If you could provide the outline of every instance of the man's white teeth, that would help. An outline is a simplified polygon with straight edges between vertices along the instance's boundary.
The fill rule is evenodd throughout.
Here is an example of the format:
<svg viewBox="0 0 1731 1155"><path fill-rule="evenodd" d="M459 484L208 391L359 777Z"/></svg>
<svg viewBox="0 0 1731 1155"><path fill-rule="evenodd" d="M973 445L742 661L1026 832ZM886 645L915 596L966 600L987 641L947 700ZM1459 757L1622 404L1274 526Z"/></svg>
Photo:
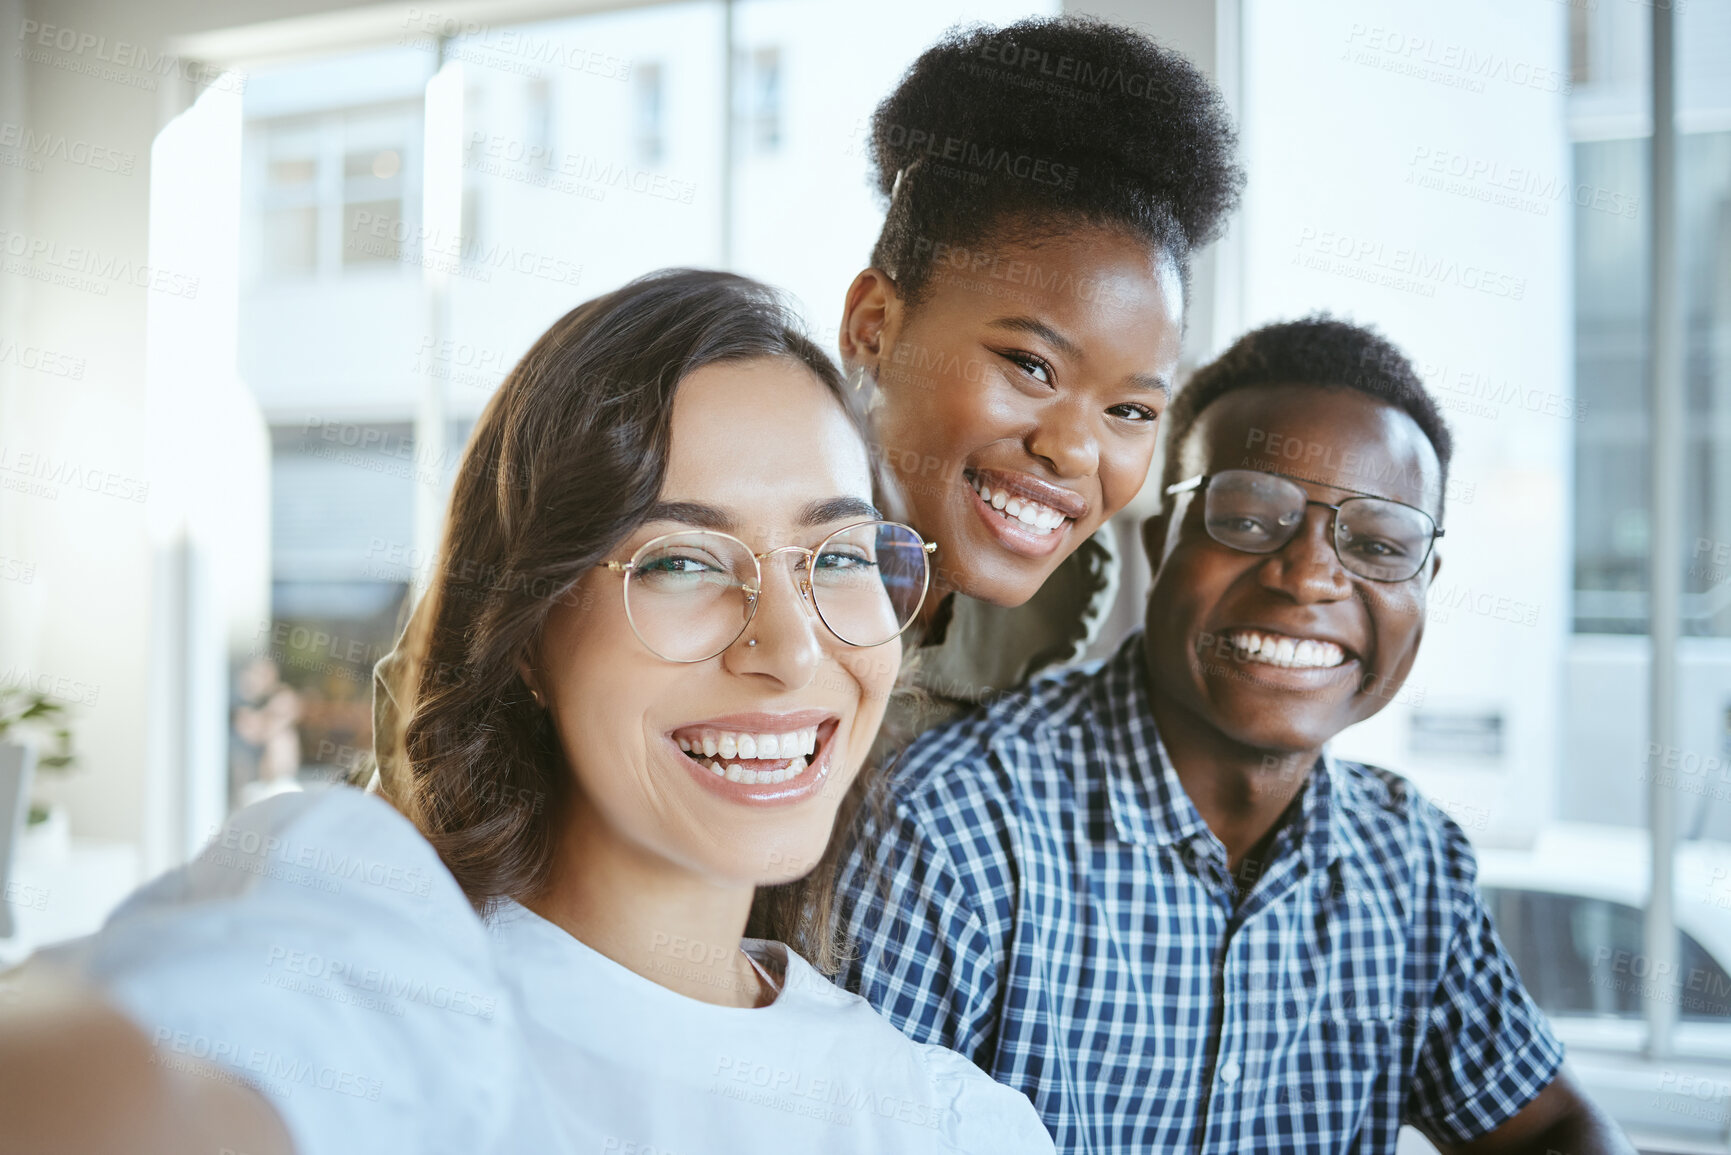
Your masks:
<svg viewBox="0 0 1731 1155"><path fill-rule="evenodd" d="M1049 534L1067 520L1066 516L1056 510L1027 498L1011 495L1003 490L992 490L985 482L975 481L974 488L983 500L1007 517L1018 521L1040 535Z"/></svg>
<svg viewBox="0 0 1731 1155"><path fill-rule="evenodd" d="M729 763L713 760L701 760L700 764L717 776L732 782L746 784L776 784L795 778L807 768L808 763L804 757L793 757L785 767L772 770L759 770L743 767L736 762Z"/></svg>
<svg viewBox="0 0 1731 1155"><path fill-rule="evenodd" d="M711 759L719 757L725 761L786 758L815 753L818 727L809 727L802 730L778 734L733 732L705 730L698 733L681 735L676 739L681 750L693 755Z"/></svg>
<svg viewBox="0 0 1731 1155"><path fill-rule="evenodd" d="M1336 643L1312 639L1297 639L1280 635L1265 635L1250 630L1231 635L1230 640L1239 659L1289 668L1330 668L1342 664L1346 656L1345 651Z"/></svg>

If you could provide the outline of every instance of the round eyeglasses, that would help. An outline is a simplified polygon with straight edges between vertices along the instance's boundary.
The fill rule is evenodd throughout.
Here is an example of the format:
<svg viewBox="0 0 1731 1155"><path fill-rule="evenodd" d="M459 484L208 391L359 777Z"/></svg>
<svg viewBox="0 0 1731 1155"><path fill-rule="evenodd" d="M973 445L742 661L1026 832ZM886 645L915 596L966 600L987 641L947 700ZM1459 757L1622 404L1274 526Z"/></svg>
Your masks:
<svg viewBox="0 0 1731 1155"><path fill-rule="evenodd" d="M743 635L755 615L763 588L763 562L788 554L794 586L830 632L847 645L864 648L885 644L900 635L914 621L924 601L930 582L930 554L937 548L905 524L875 520L849 526L830 535L814 548L787 546L757 554L733 535L700 529L666 534L643 544L627 562L607 561L605 567L625 574L624 599L628 619L639 640L658 657L678 663L700 662L721 654Z"/></svg>
<svg viewBox="0 0 1731 1155"><path fill-rule="evenodd" d="M1407 504L1368 495L1353 496L1335 504L1313 500L1297 479L1268 472L1236 469L1201 475L1166 488L1167 495L1201 489L1204 496L1204 525L1212 540L1247 553L1270 554L1279 551L1299 533L1308 505L1319 505L1332 511L1334 548L1344 569L1359 576L1382 582L1408 581L1422 569L1442 531L1428 513Z"/></svg>

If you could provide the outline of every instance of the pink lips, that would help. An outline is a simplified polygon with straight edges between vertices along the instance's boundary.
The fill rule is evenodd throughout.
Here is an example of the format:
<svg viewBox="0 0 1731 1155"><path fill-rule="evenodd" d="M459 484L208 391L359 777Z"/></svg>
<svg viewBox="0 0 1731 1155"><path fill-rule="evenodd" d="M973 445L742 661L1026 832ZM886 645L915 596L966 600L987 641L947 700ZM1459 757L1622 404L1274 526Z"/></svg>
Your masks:
<svg viewBox="0 0 1731 1155"><path fill-rule="evenodd" d="M1060 550L1073 525L1089 513L1089 502L1073 490L1050 483L1026 473L972 467L964 472L963 481L967 486L976 513L998 542L1013 553L1032 559L1043 559ZM1063 519L1042 533L994 506L1000 492L1014 501L1030 502ZM992 503L983 498L976 486L988 486L993 495Z"/></svg>
<svg viewBox="0 0 1731 1155"><path fill-rule="evenodd" d="M972 484L965 482L974 510L986 527L1001 544L1010 551L1022 556L1035 559L1048 557L1059 549L1074 522L1067 520L1049 533L1039 534L1015 519L1006 516L984 500Z"/></svg>
<svg viewBox="0 0 1731 1155"><path fill-rule="evenodd" d="M965 477L971 484L985 484L995 491L1004 491L1013 496L1032 501L1056 511L1072 521L1083 519L1089 512L1089 502L1072 490L1043 481L1026 473L977 468L966 470Z"/></svg>
<svg viewBox="0 0 1731 1155"><path fill-rule="evenodd" d="M671 753L703 788L726 801L749 805L774 805L795 804L821 792L833 767L834 736L840 721L832 712L809 710L781 714L753 713L733 714L679 727L667 734L666 741ZM806 768L793 777L780 782L736 782L717 774L678 746L678 738L698 736L705 730L750 733L785 733L814 727L818 728L816 748L806 759ZM731 761L757 768L784 768L790 759L735 759Z"/></svg>

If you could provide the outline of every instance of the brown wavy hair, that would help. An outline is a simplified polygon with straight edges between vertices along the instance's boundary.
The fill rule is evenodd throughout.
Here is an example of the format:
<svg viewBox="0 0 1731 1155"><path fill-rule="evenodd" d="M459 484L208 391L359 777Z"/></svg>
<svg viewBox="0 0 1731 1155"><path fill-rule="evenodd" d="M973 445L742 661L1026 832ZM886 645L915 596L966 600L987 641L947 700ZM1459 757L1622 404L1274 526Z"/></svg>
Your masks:
<svg viewBox="0 0 1731 1155"><path fill-rule="evenodd" d="M706 365L765 357L786 357L804 366L836 396L865 440L867 433L847 400L838 370L772 289L736 274L665 269L572 309L535 342L492 398L472 433L456 477L438 563L380 688L396 703L378 736L382 792L428 837L474 907L484 913L504 897L526 902L542 891L554 861L574 780L548 714L537 706L520 673L519 658L533 652L552 608L642 524L660 495L667 467L674 397L683 378ZM818 869L799 882L760 890L747 933L782 940L833 971L836 959L831 915L838 839ZM847 822L865 788L858 783L841 810Z"/></svg>

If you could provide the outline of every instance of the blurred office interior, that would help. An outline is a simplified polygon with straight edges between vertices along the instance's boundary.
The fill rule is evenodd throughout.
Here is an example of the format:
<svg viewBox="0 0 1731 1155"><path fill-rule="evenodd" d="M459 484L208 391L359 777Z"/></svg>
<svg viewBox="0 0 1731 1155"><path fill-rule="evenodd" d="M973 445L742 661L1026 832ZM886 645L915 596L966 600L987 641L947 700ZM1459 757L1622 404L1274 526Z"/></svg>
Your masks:
<svg viewBox="0 0 1731 1155"><path fill-rule="evenodd" d="M1654 746L1648 719L1650 484L1650 6L1630 0L1492 0L1392 5L1374 0L1139 0L1061 5L1054 0L527 0L412 6L310 0L0 2L0 684L63 701L77 763L38 772L0 958L93 926L127 888L193 854L231 808L263 793L343 776L368 750L370 679L436 546L440 510L468 428L527 344L572 305L665 264L729 267L784 287L832 351L844 288L866 260L883 211L866 180L867 118L903 68L948 26L1071 9L1121 19L1180 47L1216 77L1237 115L1250 184L1226 238L1198 257L1184 364L1194 368L1258 323L1325 310L1379 327L1412 355L1452 422L1458 450L1424 650L1407 686L1338 748L1409 776L1475 840L1500 925L1546 1009L1571 1022L1577 1055L1602 1050L1621 1118L1686 1150L1729 1149L1731 1095L1731 0L1677 3L1675 131L1684 432L1675 741ZM1651 798L1667 790L1675 821L1674 920L1710 997L1676 1007L1676 1039L1648 1049L1646 1010L1607 970L1644 947ZM1152 491L1121 519L1131 570L1109 644L1135 624L1146 573L1131 543Z"/></svg>

